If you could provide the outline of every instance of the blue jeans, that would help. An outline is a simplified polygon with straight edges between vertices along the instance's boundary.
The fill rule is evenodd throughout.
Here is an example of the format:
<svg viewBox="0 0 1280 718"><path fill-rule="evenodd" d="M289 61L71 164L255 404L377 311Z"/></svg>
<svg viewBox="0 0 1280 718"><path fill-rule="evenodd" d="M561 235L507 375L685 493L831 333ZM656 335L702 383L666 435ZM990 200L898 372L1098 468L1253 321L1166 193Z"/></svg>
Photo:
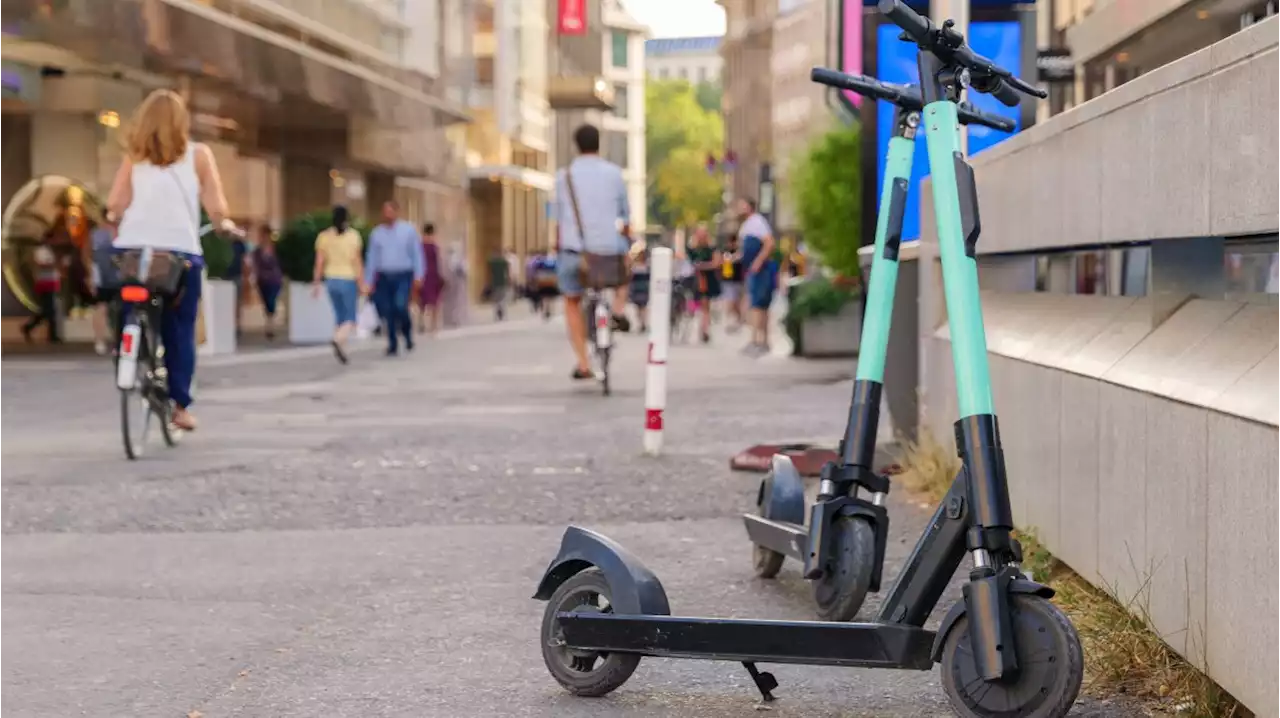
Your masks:
<svg viewBox="0 0 1280 718"><path fill-rule="evenodd" d="M348 323L355 323L357 319L358 285L355 279L327 278L325 284L334 313L336 326L341 326Z"/></svg>
<svg viewBox="0 0 1280 718"><path fill-rule="evenodd" d="M388 340L388 351L393 353L398 350L398 332L403 334L407 348L412 349L413 345L409 309L409 302L414 274L410 271L402 272L380 272L376 275L374 292L379 311L385 323Z"/></svg>
<svg viewBox="0 0 1280 718"><path fill-rule="evenodd" d="M166 305L161 315L160 335L165 351L165 365L168 375L169 397L180 407L186 408L193 403L190 390L195 371L197 349L196 342L196 329L202 291L202 270L205 265L203 256L174 253L191 262L182 277L182 290L176 301ZM121 322L126 321L128 306L121 318Z"/></svg>

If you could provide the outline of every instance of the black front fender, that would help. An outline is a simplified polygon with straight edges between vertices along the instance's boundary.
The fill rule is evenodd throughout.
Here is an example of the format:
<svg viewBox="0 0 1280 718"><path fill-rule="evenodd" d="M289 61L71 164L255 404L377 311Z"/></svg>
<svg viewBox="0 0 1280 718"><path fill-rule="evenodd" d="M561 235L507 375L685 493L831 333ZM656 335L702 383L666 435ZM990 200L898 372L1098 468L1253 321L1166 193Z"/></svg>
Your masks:
<svg viewBox="0 0 1280 718"><path fill-rule="evenodd" d="M803 480L790 458L782 454L775 454L772 458L772 469L761 482L757 499L760 515L767 519L804 526L805 522L805 500Z"/></svg>
<svg viewBox="0 0 1280 718"><path fill-rule="evenodd" d="M595 566L603 573L611 591L610 601L615 613L634 615L670 615L669 603L661 582L643 563L614 541L598 533L572 525L565 530L558 554L549 565L532 598L547 601L560 585L579 572Z"/></svg>
<svg viewBox="0 0 1280 718"><path fill-rule="evenodd" d="M935 636L932 649L932 659L935 663L940 662L943 649L947 636L956 623L965 612L965 603L962 599L953 604L942 621ZM1010 582L1008 589L1008 594L1026 594L1038 596L1047 599L1052 598L1056 593L1051 587L1026 579L1015 579Z"/></svg>

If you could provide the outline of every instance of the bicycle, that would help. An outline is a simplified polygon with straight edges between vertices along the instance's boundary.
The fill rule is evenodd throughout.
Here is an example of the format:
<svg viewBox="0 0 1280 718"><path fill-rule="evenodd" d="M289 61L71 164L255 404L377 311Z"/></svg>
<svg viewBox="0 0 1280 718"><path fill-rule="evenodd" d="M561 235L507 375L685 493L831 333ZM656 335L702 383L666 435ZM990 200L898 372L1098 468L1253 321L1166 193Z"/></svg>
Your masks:
<svg viewBox="0 0 1280 718"><path fill-rule="evenodd" d="M612 297L604 296L607 290L592 286L587 288L584 293L583 311L588 334L587 338L592 352L593 365L592 370L601 385L604 396L609 396L611 392L610 379L608 370L612 347L612 315L610 310Z"/></svg>
<svg viewBox="0 0 1280 718"><path fill-rule="evenodd" d="M181 280L190 263L173 254L145 248L122 252L115 260L122 278L117 295L112 300L112 315L119 332L115 359L116 385L120 393L122 438L127 459L137 460L144 452L153 417L158 417L162 438L167 446L173 447L180 441L183 431L172 422L174 407L168 388L168 373L163 361L165 352L159 329L164 307L182 290ZM132 414L135 408L141 411L137 418ZM141 421L139 426L133 426L135 417Z"/></svg>

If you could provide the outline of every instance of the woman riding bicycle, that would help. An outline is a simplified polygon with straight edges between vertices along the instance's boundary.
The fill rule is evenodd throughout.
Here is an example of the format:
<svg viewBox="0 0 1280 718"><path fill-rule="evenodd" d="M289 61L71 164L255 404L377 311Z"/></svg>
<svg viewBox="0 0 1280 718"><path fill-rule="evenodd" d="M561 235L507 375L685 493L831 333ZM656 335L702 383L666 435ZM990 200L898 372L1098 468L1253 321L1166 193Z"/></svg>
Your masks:
<svg viewBox="0 0 1280 718"><path fill-rule="evenodd" d="M207 145L191 142L189 115L183 99L170 90L156 90L145 99L135 113L126 138L125 157L115 176L108 200L109 220L119 222L115 249L150 249L172 253L187 262L178 296L163 312L161 327L170 396L176 405L171 421L184 430L195 430L197 421L188 408L192 402L190 390L196 364L196 327L202 287L201 274L204 264L199 232L201 203L217 227L228 232L235 226L227 217L228 209L215 159Z"/></svg>

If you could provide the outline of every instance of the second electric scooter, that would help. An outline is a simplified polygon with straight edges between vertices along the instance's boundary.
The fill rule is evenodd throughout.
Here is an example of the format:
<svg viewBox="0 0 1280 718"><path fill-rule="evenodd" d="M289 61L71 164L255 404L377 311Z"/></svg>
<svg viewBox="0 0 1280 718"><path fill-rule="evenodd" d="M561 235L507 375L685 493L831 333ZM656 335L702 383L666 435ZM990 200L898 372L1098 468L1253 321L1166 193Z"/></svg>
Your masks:
<svg viewBox="0 0 1280 718"><path fill-rule="evenodd" d="M775 455L770 473L762 480L757 497L758 513L743 516L748 535L754 546L753 561L756 574L764 579L776 576L788 556L804 563L804 577L810 580L818 617L830 621L849 621L856 616L868 592L879 592L889 521L885 503L890 479L873 471L883 380L898 271L898 255L916 138L924 105L919 87L882 83L872 78L814 67L810 78L815 82L893 104L893 133L888 145L857 368L845 432L839 446L839 461L823 466L818 498L811 508L806 528L804 483L788 457ZM960 124L978 124L1008 133L1016 127L1012 119L981 112L962 102L956 108Z"/></svg>
<svg viewBox="0 0 1280 718"><path fill-rule="evenodd" d="M940 663L940 681L951 708L960 716L990 718L1064 718L1077 697L1084 673L1081 643L1070 621L1050 600L1054 590L1023 577L1021 547L1012 535L1014 525L998 425L994 414L976 259L979 223L975 176L959 150L957 103L966 87L989 94L1010 107L1019 103L1020 95L1046 96L971 50L949 22L939 28L897 0L880 0L879 9L917 44L924 107L921 117L928 147L939 248L961 416L955 424L956 447L963 466L921 536L873 623L754 620L672 616L663 584L639 560L609 538L571 525L534 595L546 603L540 632L543 661L555 680L575 695L601 696L624 684L644 656L736 661L744 665L767 702L777 679L757 669L758 662L927 670ZM966 555L973 560L959 600L951 606L935 631L923 628Z"/></svg>

